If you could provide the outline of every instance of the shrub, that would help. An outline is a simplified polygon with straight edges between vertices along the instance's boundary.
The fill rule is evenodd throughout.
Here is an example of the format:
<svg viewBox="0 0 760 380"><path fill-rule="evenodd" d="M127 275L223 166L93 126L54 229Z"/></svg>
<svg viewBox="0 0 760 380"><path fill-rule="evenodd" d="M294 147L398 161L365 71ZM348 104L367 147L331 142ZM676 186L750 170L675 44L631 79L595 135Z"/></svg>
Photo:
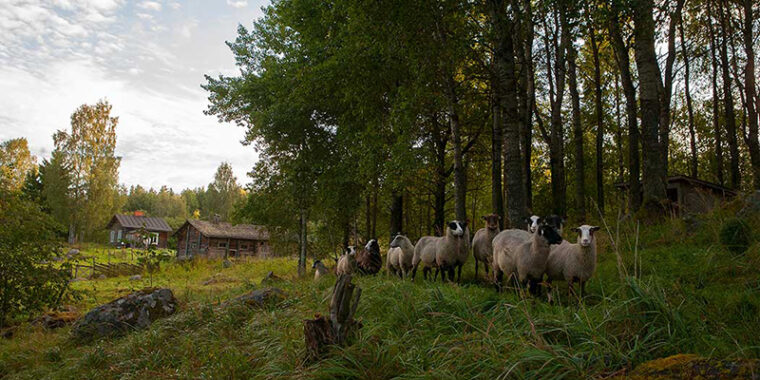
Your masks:
<svg viewBox="0 0 760 380"><path fill-rule="evenodd" d="M751 230L748 224L741 219L733 218L724 222L721 228L719 235L720 243L733 254L742 254L748 249L751 239Z"/></svg>
<svg viewBox="0 0 760 380"><path fill-rule="evenodd" d="M61 245L55 240L60 228L49 215L43 213L36 204L22 199L17 195L0 190L0 328L15 316L36 312L46 307L53 307L58 304L67 289L71 271L67 264L55 264L53 259L61 257Z"/></svg>

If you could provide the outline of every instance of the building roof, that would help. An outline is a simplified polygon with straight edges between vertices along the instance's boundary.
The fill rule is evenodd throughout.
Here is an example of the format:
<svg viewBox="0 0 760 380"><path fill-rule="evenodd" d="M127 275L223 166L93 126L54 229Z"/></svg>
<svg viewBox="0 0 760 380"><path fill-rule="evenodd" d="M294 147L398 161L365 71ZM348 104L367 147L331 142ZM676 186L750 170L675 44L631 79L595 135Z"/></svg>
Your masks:
<svg viewBox="0 0 760 380"><path fill-rule="evenodd" d="M686 182L699 187L706 188L720 192L722 192L726 195L731 196L735 196L739 193L732 189L722 186L722 185L706 181L696 178L684 175L674 175L667 178L667 183L678 182ZM626 182L615 183L615 187L622 189L627 189L630 185Z"/></svg>
<svg viewBox="0 0 760 380"><path fill-rule="evenodd" d="M246 224L241 224L233 225L229 223L223 222L216 223L207 221L189 219L183 226L179 228L175 235L188 224L192 225L196 229L203 235L210 238L224 238L248 240L269 240L269 232L265 226Z"/></svg>
<svg viewBox="0 0 760 380"><path fill-rule="evenodd" d="M119 214L115 214L109 222L105 229L110 229L115 222L118 222L123 228L138 229L144 227L146 230L156 232L171 232L172 230L165 220L159 217L153 217Z"/></svg>

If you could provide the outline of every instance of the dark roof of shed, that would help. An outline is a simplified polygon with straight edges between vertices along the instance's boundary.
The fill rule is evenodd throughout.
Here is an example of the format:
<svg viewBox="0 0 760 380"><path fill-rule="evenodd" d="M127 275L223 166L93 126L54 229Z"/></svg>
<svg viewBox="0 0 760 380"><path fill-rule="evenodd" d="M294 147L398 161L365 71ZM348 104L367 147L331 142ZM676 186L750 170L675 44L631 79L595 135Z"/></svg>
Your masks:
<svg viewBox="0 0 760 380"><path fill-rule="evenodd" d="M739 193L737 191L718 184L696 178L690 176L682 175L675 175L667 177L667 182L686 182L690 183L699 187L707 188L721 192L729 196L735 196ZM630 185L626 182L620 182L615 184L616 187L622 189L627 189Z"/></svg>
<svg viewBox="0 0 760 380"><path fill-rule="evenodd" d="M171 232L172 230L165 220L159 217L153 217L129 215L119 214L115 214L106 227L106 229L110 229L114 223L118 221L121 226L125 228L129 228L138 229L142 227L149 231L167 232Z"/></svg>
<svg viewBox="0 0 760 380"><path fill-rule="evenodd" d="M195 228L203 235L212 238L225 238L249 240L269 240L269 232L265 226L246 224L240 224L234 225L224 222L215 223L201 220L189 219L178 230L175 235L188 224L192 225Z"/></svg>

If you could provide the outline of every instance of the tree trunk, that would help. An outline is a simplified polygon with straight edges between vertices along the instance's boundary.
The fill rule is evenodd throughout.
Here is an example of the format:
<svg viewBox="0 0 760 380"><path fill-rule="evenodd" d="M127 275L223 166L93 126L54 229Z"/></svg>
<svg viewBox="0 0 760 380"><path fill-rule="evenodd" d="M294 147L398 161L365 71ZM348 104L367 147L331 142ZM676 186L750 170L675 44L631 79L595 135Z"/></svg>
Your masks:
<svg viewBox="0 0 760 380"><path fill-rule="evenodd" d="M520 67L518 85L520 91L519 98L519 107L521 146L521 155L523 162L523 169L522 173L525 189L526 208L532 209L532 172L531 167L532 145L532 119L535 88L534 71L532 50L534 37L534 26L532 16L531 0L522 0L522 8L516 17L518 22L519 32L513 40ZM515 0L512 5L516 9L520 8Z"/></svg>
<svg viewBox="0 0 760 380"><path fill-rule="evenodd" d="M682 9L685 0L676 0L676 8L670 16L670 20L667 39L668 45L664 75L664 83L660 91L660 114L659 127L660 161L658 165L664 167L665 175L667 179L669 152L669 141L671 118L671 106L673 79L673 68L676 56L675 40L676 34L676 28L681 18Z"/></svg>
<svg viewBox="0 0 760 380"><path fill-rule="evenodd" d="M500 109L496 99L499 95L495 95L492 101L492 149L491 153L492 169L491 177L492 181L491 191L493 212L501 217L500 226L503 230L504 208L502 186L502 141L503 137L501 120L500 115ZM492 86L494 90L497 88Z"/></svg>
<svg viewBox="0 0 760 380"><path fill-rule="evenodd" d="M719 120L720 113L718 87L717 85L718 77L718 63L716 51L717 49L717 41L713 27L712 0L707 0L707 7L708 28L710 40L711 67L712 71L711 73L712 107L712 122L714 138L716 167L716 174L718 181L721 186L725 186L723 158L722 133Z"/></svg>
<svg viewBox="0 0 760 380"><path fill-rule="evenodd" d="M446 147L450 133L441 130L441 126L438 122L435 117L432 117L433 137L432 135L433 145L433 152L435 163L435 174L433 190L434 204L434 214L433 227L437 236L441 236L445 223L446 184L449 173L447 172L445 160L446 158Z"/></svg>
<svg viewBox="0 0 760 380"><path fill-rule="evenodd" d="M459 113L458 112L458 98L456 92L455 83L453 77L447 77L447 84L449 120L451 129L451 136L454 154L454 176L455 198L455 215L458 221L466 221L466 180L463 159L461 136Z"/></svg>
<svg viewBox="0 0 760 380"><path fill-rule="evenodd" d="M580 100L577 81L576 50L571 44L568 50L568 85L571 98L572 110L572 122L573 140L575 151L574 155L576 184L575 193L576 208L575 212L580 220L584 221L586 217L585 198L585 179L584 150L583 131L581 123Z"/></svg>
<svg viewBox="0 0 760 380"><path fill-rule="evenodd" d="M494 59L497 80L496 84L499 89L499 104L503 113L501 119L506 143L504 165L507 199L508 226L514 226L526 214L525 185L522 178L522 164L520 146L520 132L518 122L514 51L512 33L514 29L512 22L507 16L504 0L488 0L489 12L496 37Z"/></svg>
<svg viewBox="0 0 760 380"><path fill-rule="evenodd" d="M366 221L365 219L366 227L365 238L369 239L369 236L371 236L372 226L372 213L371 198L371 194L367 192L366 199ZM357 242L356 240L355 243Z"/></svg>
<svg viewBox="0 0 760 380"><path fill-rule="evenodd" d="M628 130L629 146L629 174L628 182L629 194L629 209L634 212L640 208L642 201L642 197L640 177L639 140L639 130L637 122L638 112L635 90L630 69L629 48L625 45L620 28L619 20L617 12L613 12L609 22L609 26L611 45L615 53L615 57L620 71L620 78L623 89L623 93L626 99L626 114Z"/></svg>
<svg viewBox="0 0 760 380"><path fill-rule="evenodd" d="M566 215L566 183L564 157L564 136L562 114L562 105L564 97L566 73L566 59L565 54L571 42L567 8L564 2L559 3L560 34L558 46L556 39L553 41L555 50L554 74L556 90L551 106L551 129L549 146L550 150L550 169L552 197L552 212L561 216Z"/></svg>
<svg viewBox="0 0 760 380"><path fill-rule="evenodd" d="M666 162L662 161L663 146L666 142L661 140L660 132L661 111L664 88L655 50L655 25L653 17L653 0L641 0L634 3L633 10L635 46L635 59L639 77L639 94L641 107L643 174L643 204L652 211L662 211L662 202L667 199L666 190Z"/></svg>
<svg viewBox="0 0 760 380"><path fill-rule="evenodd" d="M403 194L399 191L392 191L392 199L390 211L390 237L389 241L392 240L395 235L402 232L403 226Z"/></svg>
<svg viewBox="0 0 760 380"><path fill-rule="evenodd" d="M304 276L306 272L307 239L307 220L306 209L302 208L300 212L299 222L299 251L298 274L300 276Z"/></svg>
<svg viewBox="0 0 760 380"><path fill-rule="evenodd" d="M755 57L753 45L753 27L752 0L744 0L743 5L744 15L743 36L746 58L745 73L746 113L748 124L748 135L745 137L749 152L753 175L753 189L760 190L760 144L758 140L758 120L757 111L755 107L756 86L755 79Z"/></svg>
<svg viewBox="0 0 760 380"><path fill-rule="evenodd" d="M619 78L617 75L615 78L615 98L616 120L616 142L617 148L618 170L618 176L617 182L622 183L624 180L624 169L625 165L623 151L623 145L622 128L623 130L620 104L620 91Z"/></svg>
<svg viewBox="0 0 760 380"><path fill-rule="evenodd" d="M689 135L690 151L690 175L696 179L698 176L698 154L696 144L696 134L694 122L693 104L690 89L690 65L689 54L685 37L683 22L683 16L679 20L679 31L682 48L682 52L684 63L684 87L687 109Z"/></svg>
<svg viewBox="0 0 760 380"><path fill-rule="evenodd" d="M351 283L352 275L340 275L334 287L330 303L329 319L318 314L311 320L304 320L304 333L307 352L307 361L317 360L327 353L330 345L337 345L341 346L348 343L358 329L362 328L362 323L353 319L363 290Z"/></svg>
<svg viewBox="0 0 760 380"><path fill-rule="evenodd" d="M378 202L379 184L377 178L373 179L372 208L371 230L368 239L375 238L377 237L377 231L376 231L378 215L378 206L379 208Z"/></svg>
<svg viewBox="0 0 760 380"><path fill-rule="evenodd" d="M599 52L599 48L596 39L596 32L591 24L593 20L589 19L589 34L592 52L594 67L594 79L596 134L595 144L596 172L596 183L597 203L599 210L603 213L605 208L604 195L603 162L603 146L604 132L603 119L604 117L602 103L602 91L601 74Z"/></svg>
<svg viewBox="0 0 760 380"><path fill-rule="evenodd" d="M735 189L739 189L741 182L741 175L739 169L739 159L740 161L738 146L735 114L733 97L731 85L731 78L729 70L730 64L728 57L728 40L729 36L728 31L726 10L723 9L722 2L718 2L719 7L718 11L719 15L722 38L720 46L720 53L723 85L724 89L724 114L726 126L727 140L729 146L730 166L730 186Z"/></svg>

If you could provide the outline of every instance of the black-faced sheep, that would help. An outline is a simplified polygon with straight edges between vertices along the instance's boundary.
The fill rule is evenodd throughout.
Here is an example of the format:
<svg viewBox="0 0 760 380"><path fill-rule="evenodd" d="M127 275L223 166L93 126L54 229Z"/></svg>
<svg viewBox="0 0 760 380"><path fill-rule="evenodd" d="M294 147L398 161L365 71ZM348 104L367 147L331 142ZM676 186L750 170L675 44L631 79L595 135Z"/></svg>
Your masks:
<svg viewBox="0 0 760 380"><path fill-rule="evenodd" d="M382 267L382 259L380 253L380 249L377 240L372 239L365 245L364 249L356 254L356 260L359 272L363 274L375 274L379 272Z"/></svg>
<svg viewBox="0 0 760 380"><path fill-rule="evenodd" d="M418 267L421 263L423 266L423 273L426 280L431 269L435 267L436 271L433 279L435 280L440 269L443 280L448 272L450 280L454 280L455 268L459 266L461 278L461 267L469 254L469 229L467 229L465 222L452 221L447 226L445 235L440 237L427 236L420 238L415 246L413 260L413 269L412 278L414 279Z"/></svg>
<svg viewBox="0 0 760 380"><path fill-rule="evenodd" d="M414 246L406 236L399 234L391 241L387 259L386 266L389 274L392 273L397 275L402 278L406 278L410 274L413 267Z"/></svg>
<svg viewBox="0 0 760 380"><path fill-rule="evenodd" d="M320 261L322 260L315 260L312 266L312 267L315 271L314 280L318 280L322 277L328 274L329 272L328 268Z"/></svg>
<svg viewBox="0 0 760 380"><path fill-rule="evenodd" d="M549 284L553 280L562 280L567 281L569 288L569 294L574 293L573 282L579 282L581 290L580 295L582 299L585 289L585 284L593 275L595 271L597 254L596 239L594 233L601 228L597 226L583 225L571 230L578 233L577 243L570 243L564 240L561 245L552 246L550 254L547 261L546 272Z"/></svg>
<svg viewBox="0 0 760 380"><path fill-rule="evenodd" d="M541 219L540 217L536 215L532 215L532 216L524 218L524 222L526 223L527 227L527 231L531 233L534 233L538 227Z"/></svg>
<svg viewBox="0 0 760 380"><path fill-rule="evenodd" d="M514 278L522 284L527 285L532 295L540 292L538 285L543 278L546 268L546 262L550 252L550 245L561 243L562 239L554 227L539 222L538 227L534 233L515 229L506 230L499 233L493 240L493 267L494 279L498 289L501 289L503 275L507 275L507 279Z"/></svg>
<svg viewBox="0 0 760 380"><path fill-rule="evenodd" d="M356 255L355 249L353 246L349 246L346 251L339 259L336 266L336 275L347 274L353 274L357 270Z"/></svg>
<svg viewBox="0 0 760 380"><path fill-rule="evenodd" d="M492 240L500 232L499 223L500 217L495 214L491 214L482 217L486 223L486 227L480 229L475 233L472 244L473 250L473 254L475 261L475 273L476 279L478 274L478 267L480 262L482 261L487 278L493 258L493 251Z"/></svg>

